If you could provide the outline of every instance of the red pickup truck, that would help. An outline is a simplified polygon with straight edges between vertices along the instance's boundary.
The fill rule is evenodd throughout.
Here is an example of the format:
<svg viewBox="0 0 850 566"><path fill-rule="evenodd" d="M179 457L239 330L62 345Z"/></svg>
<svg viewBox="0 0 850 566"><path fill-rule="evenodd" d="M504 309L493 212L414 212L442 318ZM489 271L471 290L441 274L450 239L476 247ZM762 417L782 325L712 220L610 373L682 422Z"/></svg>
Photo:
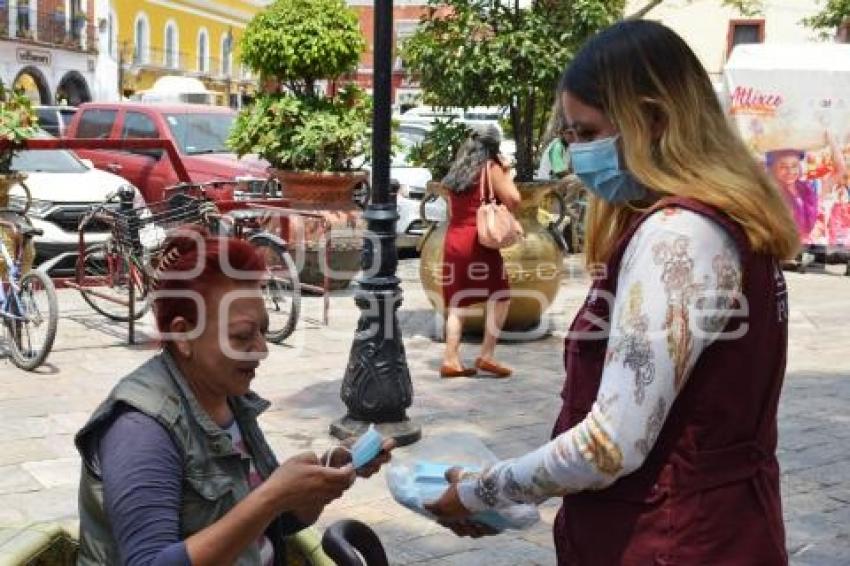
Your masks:
<svg viewBox="0 0 850 566"><path fill-rule="evenodd" d="M235 118L235 112L227 108L203 105L185 104L111 103L88 103L80 106L66 133L67 138L89 139L166 138L173 142L190 177L193 182L242 179L250 193L252 184L262 184L269 177L267 162L248 157L240 159L226 147L225 141ZM120 175L139 188L148 203L160 201L164 189L178 182L176 173L167 155L161 150L99 150L76 150L80 157L91 160L97 168Z"/></svg>

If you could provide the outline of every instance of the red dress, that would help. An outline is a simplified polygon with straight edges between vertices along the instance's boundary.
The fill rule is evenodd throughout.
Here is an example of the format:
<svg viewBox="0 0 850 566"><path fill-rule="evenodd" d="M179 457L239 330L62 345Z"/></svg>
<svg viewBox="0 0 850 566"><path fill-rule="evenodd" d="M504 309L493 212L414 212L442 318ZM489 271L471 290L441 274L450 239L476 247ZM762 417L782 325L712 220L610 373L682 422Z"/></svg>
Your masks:
<svg viewBox="0 0 850 566"><path fill-rule="evenodd" d="M509 285L501 253L497 250L482 246L478 241L476 222L477 211L481 203L480 182L477 178L466 190L460 193L449 190L450 218L444 242L442 287L443 291L444 305L454 307L464 307L485 301L492 296L497 300L508 300Z"/></svg>

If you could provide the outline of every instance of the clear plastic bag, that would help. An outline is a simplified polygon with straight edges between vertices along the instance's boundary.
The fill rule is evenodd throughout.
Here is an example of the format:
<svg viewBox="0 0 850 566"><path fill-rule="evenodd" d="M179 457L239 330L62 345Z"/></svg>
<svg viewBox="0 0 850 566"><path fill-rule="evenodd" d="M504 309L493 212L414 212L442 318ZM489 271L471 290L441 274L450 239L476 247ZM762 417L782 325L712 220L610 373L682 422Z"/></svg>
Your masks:
<svg viewBox="0 0 850 566"><path fill-rule="evenodd" d="M497 462L498 458L476 436L466 433L454 433L427 438L408 448L394 451L392 460L386 474L388 486L393 497L400 504L418 513L433 519L432 515L423 506L438 499L449 485L444 476L446 470L456 466L472 472L479 471L488 465ZM499 531L526 529L539 521L540 517L536 506L529 504L519 504L495 511L489 511L473 515L473 519Z"/></svg>

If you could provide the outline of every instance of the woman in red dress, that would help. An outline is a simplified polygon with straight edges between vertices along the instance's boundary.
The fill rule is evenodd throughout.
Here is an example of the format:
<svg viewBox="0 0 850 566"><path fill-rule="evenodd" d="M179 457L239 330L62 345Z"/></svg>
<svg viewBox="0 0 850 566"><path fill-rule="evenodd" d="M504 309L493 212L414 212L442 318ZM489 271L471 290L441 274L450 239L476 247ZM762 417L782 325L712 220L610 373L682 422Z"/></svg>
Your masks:
<svg viewBox="0 0 850 566"><path fill-rule="evenodd" d="M512 370L494 360L494 352L499 333L507 316L510 298L510 289L501 254L498 250L484 247L478 240L476 222L477 211L482 201L482 193L491 185L497 199L514 212L520 204L520 196L509 175L509 169L499 152L500 134L494 127L483 132L473 133L460 149L453 165L443 182L449 189L450 219L444 243L442 288L446 315L446 348L440 373L445 378L475 375L479 370L498 377L508 377ZM480 354L472 368L464 367L460 357L460 343L464 319L470 306L478 303L486 303L486 321Z"/></svg>

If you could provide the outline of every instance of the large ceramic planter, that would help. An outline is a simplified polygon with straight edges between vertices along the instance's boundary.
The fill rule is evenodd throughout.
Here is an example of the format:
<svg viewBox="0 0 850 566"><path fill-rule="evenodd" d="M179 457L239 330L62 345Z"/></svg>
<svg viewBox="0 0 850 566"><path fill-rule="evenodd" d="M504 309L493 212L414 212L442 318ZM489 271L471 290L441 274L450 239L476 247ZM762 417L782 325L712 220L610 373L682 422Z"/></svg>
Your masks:
<svg viewBox="0 0 850 566"><path fill-rule="evenodd" d="M331 289L345 289L359 269L365 223L362 218L362 211L355 203L353 197L355 187L368 180L368 172L340 173L322 173L291 171L272 169L272 173L281 183L284 198L290 201L291 208L321 215L330 225L331 237L328 243ZM304 224L303 238L306 244L306 252L300 260L304 263L300 270L300 281L313 285L322 285L325 271L322 259L323 248L318 223L309 221ZM289 222L289 240L296 242L301 239L293 222Z"/></svg>
<svg viewBox="0 0 850 566"><path fill-rule="evenodd" d="M0 209L9 207L9 194L11 189L17 184L23 182L26 176L19 174L14 174L6 175L0 174ZM16 252L16 243L12 235L6 227L0 226L0 238L11 256ZM31 240L24 252L24 256L22 264L22 272L24 273L32 267L35 255L35 249L34 242ZM10 212L0 212L0 219L7 221L17 222L21 222L21 216ZM6 277L6 267L4 258L0 254L0 276Z"/></svg>
<svg viewBox="0 0 850 566"><path fill-rule="evenodd" d="M563 273L563 251L549 227L549 221L540 219L548 216L549 202L555 194L557 184L550 182L518 183L522 201L517 216L525 232L523 240L513 246L501 250L509 280L512 293L511 305L505 326L505 330L520 331L536 328L557 294ZM433 226L423 237L420 260L420 279L431 303L438 312L444 315L444 308L441 284L444 242L448 221ZM478 313L465 320L464 330L479 333L483 330L483 303L476 308ZM427 189L431 192L436 192L448 202L448 189L432 182Z"/></svg>

